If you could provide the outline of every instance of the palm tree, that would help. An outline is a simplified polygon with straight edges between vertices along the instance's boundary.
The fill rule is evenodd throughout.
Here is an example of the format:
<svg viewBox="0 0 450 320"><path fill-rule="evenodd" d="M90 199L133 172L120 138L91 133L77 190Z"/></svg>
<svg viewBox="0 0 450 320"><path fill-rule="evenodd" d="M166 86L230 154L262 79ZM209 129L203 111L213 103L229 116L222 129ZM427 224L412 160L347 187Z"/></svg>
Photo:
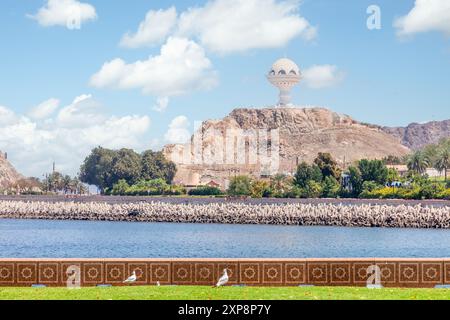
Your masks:
<svg viewBox="0 0 450 320"><path fill-rule="evenodd" d="M429 165L429 160L427 156L421 151L417 151L410 155L408 159L407 164L409 170L416 173L420 175L424 174Z"/></svg>
<svg viewBox="0 0 450 320"><path fill-rule="evenodd" d="M438 153L436 161L433 166L440 172L444 171L445 177L445 181L447 181L447 171L450 167L450 148L444 148Z"/></svg>
<svg viewBox="0 0 450 320"><path fill-rule="evenodd" d="M277 174L271 178L271 186L274 192L280 194L280 195L285 193L287 190L289 186L289 184L287 176L283 174Z"/></svg>

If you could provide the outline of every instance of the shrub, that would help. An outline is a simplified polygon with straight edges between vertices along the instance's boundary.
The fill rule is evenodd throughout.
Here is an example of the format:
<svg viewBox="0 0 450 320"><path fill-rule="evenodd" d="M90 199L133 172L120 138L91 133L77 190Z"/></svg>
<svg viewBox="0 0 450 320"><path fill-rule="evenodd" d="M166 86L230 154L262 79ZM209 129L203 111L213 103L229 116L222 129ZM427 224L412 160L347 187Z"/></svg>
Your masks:
<svg viewBox="0 0 450 320"><path fill-rule="evenodd" d="M392 187L384 187L382 188L378 188L370 191L366 190L362 193L361 194L361 198L372 199L390 199L399 198L400 189L390 188Z"/></svg>
<svg viewBox="0 0 450 320"><path fill-rule="evenodd" d="M254 198L261 198L266 197L266 198L271 196L271 191L270 184L266 181L261 180L257 181L254 181L251 186L251 197Z"/></svg>
<svg viewBox="0 0 450 320"><path fill-rule="evenodd" d="M361 198L373 198L376 190L380 189L382 190L381 186L376 183L377 182L371 181L364 181L362 185L362 191L360 195ZM386 188L389 189L391 188Z"/></svg>
<svg viewBox="0 0 450 320"><path fill-rule="evenodd" d="M306 198L306 192L305 188L302 188L294 185L290 190L285 193L285 197L288 198Z"/></svg>
<svg viewBox="0 0 450 320"><path fill-rule="evenodd" d="M399 198L405 199L407 200L411 200L415 199L416 200L420 200L421 198L421 191L420 187L416 186L411 187L413 188L402 188L398 189Z"/></svg>
<svg viewBox="0 0 450 320"><path fill-rule="evenodd" d="M428 183L423 185L422 184L420 194L422 199L433 199L437 198L439 194L445 190L444 186L442 184L436 183Z"/></svg>
<svg viewBox="0 0 450 320"><path fill-rule="evenodd" d="M192 196L218 196L223 194L223 193L219 188L210 186L202 186L198 187L189 191L188 194Z"/></svg>
<svg viewBox="0 0 450 320"><path fill-rule="evenodd" d="M437 195L437 196L439 199L450 200L450 188L448 188L444 190Z"/></svg>
<svg viewBox="0 0 450 320"><path fill-rule="evenodd" d="M250 196L251 194L251 186L252 182L249 176L238 176L231 179L228 191L228 194L232 196Z"/></svg>
<svg viewBox="0 0 450 320"><path fill-rule="evenodd" d="M185 188L184 187L175 185L176 186L171 186L169 189L164 192L164 195L171 196L177 196L186 195L187 193Z"/></svg>
<svg viewBox="0 0 450 320"><path fill-rule="evenodd" d="M127 191L130 187L126 180L122 179L115 184L110 192L113 195L125 195Z"/></svg>

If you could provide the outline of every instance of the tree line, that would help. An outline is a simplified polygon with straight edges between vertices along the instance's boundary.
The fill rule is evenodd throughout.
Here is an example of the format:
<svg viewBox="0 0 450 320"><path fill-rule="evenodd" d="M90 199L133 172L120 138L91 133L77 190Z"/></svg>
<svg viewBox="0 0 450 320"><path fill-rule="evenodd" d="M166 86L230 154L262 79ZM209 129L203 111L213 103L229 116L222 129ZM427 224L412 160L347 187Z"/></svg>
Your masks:
<svg viewBox="0 0 450 320"><path fill-rule="evenodd" d="M250 196L256 198L267 197L290 198L390 198L417 199L450 199L450 183L447 179L447 173L450 167L450 139L444 139L437 144L427 146L423 149L415 152L402 159L391 156L381 160L362 159L356 162L345 170L340 169L337 163L329 153L319 153L317 157L312 164L304 162L299 165L294 176L277 175L268 180L254 179L248 176L239 176L232 179L227 194L234 196ZM407 164L408 171L405 176L400 176L398 171L394 168L388 168L387 164ZM430 178L426 172L429 167L434 167L438 171L444 174L444 179Z"/></svg>
<svg viewBox="0 0 450 320"><path fill-rule="evenodd" d="M130 149L113 150L100 147L91 150L91 154L86 158L81 166L79 177L81 181L90 185L97 186L102 194L112 194L115 186L117 190L136 185L147 188L150 180L155 182L150 183L152 189L156 183L162 186L163 182L167 185L171 185L176 173L176 164L166 159L162 152L155 152L151 150L144 151L143 153L138 153Z"/></svg>

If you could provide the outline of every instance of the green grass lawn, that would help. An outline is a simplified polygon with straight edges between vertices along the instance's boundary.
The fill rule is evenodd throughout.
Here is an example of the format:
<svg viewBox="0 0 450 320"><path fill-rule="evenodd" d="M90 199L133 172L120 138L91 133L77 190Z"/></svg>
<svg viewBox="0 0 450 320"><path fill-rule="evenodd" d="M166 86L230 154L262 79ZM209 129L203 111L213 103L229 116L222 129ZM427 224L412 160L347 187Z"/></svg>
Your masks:
<svg viewBox="0 0 450 320"><path fill-rule="evenodd" d="M376 289L335 287L295 287L273 288L238 287L226 287L217 289L208 287L171 286L151 287L136 287L85 288L69 290L65 288L0 288L0 300L260 300L337 300L341 299L350 300L429 300L450 300L450 289Z"/></svg>

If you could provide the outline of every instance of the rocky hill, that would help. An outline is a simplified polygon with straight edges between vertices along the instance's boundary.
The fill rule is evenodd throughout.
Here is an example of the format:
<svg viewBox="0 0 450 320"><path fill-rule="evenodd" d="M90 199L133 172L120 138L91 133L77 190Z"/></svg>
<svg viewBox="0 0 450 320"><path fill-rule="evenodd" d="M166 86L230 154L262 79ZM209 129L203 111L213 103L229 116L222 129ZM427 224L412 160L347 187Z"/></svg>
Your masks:
<svg viewBox="0 0 450 320"><path fill-rule="evenodd" d="M275 173L293 173L299 162L303 161L312 162L319 152L329 152L344 167L353 162L362 158L382 158L388 155L403 156L411 150L402 145L398 138L386 132L379 127L363 124L346 115L342 115L323 108L296 108L237 109L224 119L205 121L193 137L190 143L183 145L169 145L164 148L165 155L177 164L178 170L175 182L190 185L206 184L213 181L225 187L230 177L237 174L247 174L259 177Z"/></svg>
<svg viewBox="0 0 450 320"><path fill-rule="evenodd" d="M414 150L420 149L426 145L431 144L437 143L440 139L450 137L450 120L445 120L443 121L435 121L422 124L414 123L411 124L406 127L383 127L382 130L396 137L400 140L402 144Z"/></svg>
<svg viewBox="0 0 450 320"><path fill-rule="evenodd" d="M0 188L6 187L11 183L13 183L23 178L7 160L2 152L0 152Z"/></svg>

